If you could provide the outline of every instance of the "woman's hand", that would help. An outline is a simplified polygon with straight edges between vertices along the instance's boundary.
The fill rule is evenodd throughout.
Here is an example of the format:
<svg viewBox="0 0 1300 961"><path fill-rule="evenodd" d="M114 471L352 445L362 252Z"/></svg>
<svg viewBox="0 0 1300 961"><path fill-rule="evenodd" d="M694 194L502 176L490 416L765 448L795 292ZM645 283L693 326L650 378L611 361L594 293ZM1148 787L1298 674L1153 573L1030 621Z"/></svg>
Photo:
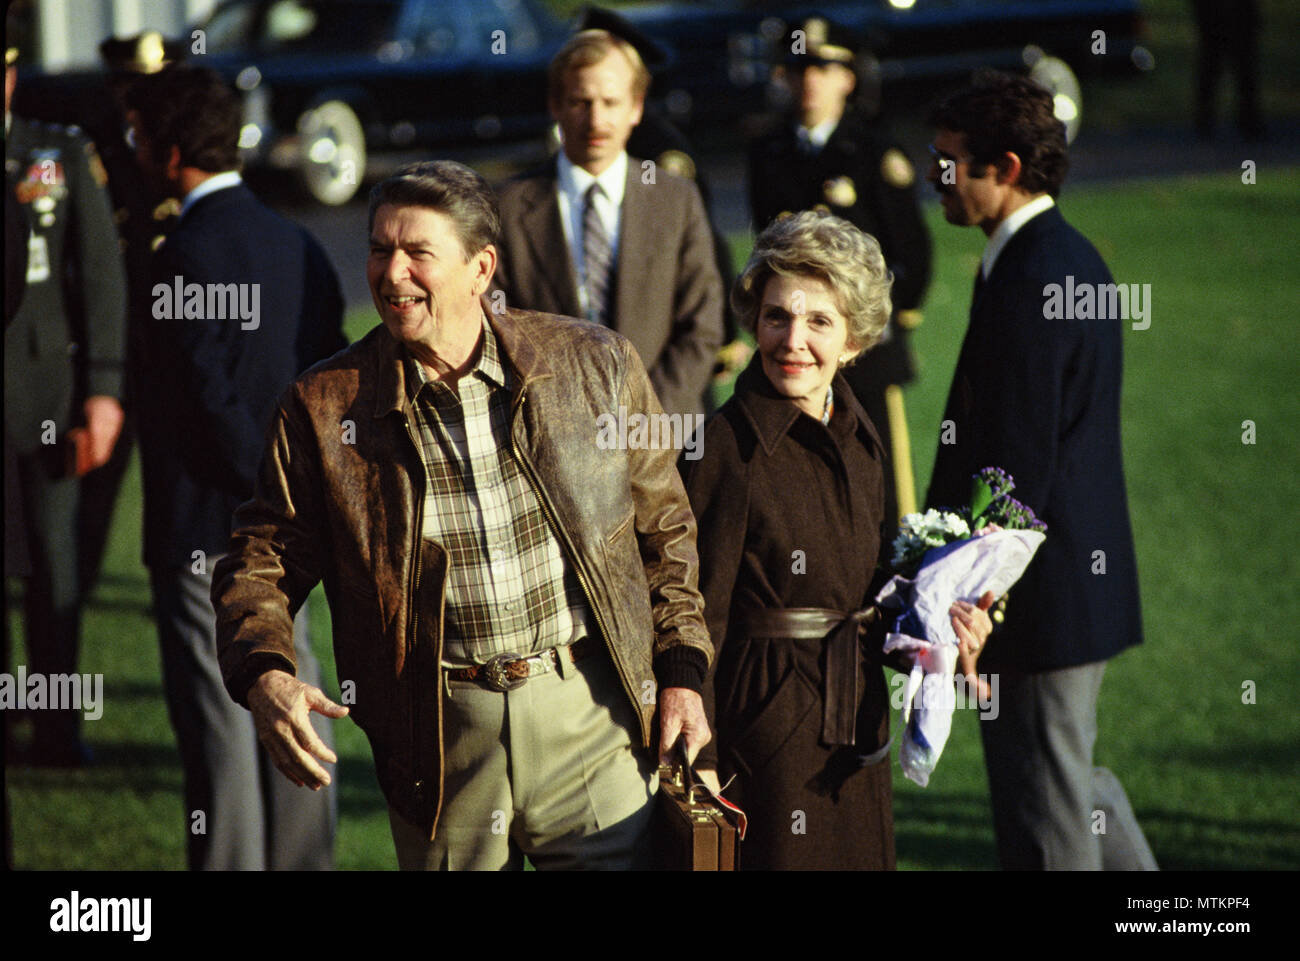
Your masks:
<svg viewBox="0 0 1300 961"><path fill-rule="evenodd" d="M954 602L950 609L953 627L959 642L958 669L965 679L969 690L971 685L975 686L979 698L985 701L991 696L988 683L977 676L976 661L993 627L987 612L996 599L992 591L986 591L977 604L959 600Z"/></svg>

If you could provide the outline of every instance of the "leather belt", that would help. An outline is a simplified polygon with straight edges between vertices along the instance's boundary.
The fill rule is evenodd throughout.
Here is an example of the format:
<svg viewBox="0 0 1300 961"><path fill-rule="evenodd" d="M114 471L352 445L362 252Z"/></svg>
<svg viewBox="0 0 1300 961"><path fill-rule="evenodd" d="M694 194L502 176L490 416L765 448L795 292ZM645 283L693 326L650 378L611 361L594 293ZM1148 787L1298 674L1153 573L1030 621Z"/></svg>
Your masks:
<svg viewBox="0 0 1300 961"><path fill-rule="evenodd" d="M542 675L558 669L562 650L567 652L571 661L575 663L597 652L601 647L596 639L589 636L581 638L566 646L549 648L539 653L525 656L515 652L505 652L495 655L482 665L476 665L466 668L444 668L449 679L457 681L477 681L492 690L504 692L521 687L530 677Z"/></svg>
<svg viewBox="0 0 1300 961"><path fill-rule="evenodd" d="M823 696L824 706L821 740L828 745L855 745L856 714L860 695L861 655L859 628L879 618L878 608L872 606L857 611L847 612L821 608L758 609L749 611L744 622L748 637L765 638L815 639L827 638Z"/></svg>

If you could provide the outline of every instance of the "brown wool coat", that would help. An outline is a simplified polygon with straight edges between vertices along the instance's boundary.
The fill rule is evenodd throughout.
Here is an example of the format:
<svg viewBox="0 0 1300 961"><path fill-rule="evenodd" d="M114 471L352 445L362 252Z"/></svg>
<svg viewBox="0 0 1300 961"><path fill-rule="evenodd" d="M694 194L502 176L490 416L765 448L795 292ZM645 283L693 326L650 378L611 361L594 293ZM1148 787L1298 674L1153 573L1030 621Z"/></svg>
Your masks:
<svg viewBox="0 0 1300 961"><path fill-rule="evenodd" d="M727 793L750 815L750 832L742 847L744 868L890 868L894 866L889 759L863 770L856 759L888 741L888 696L879 652L884 633L876 628L864 640L864 662L855 746L833 749L821 744L823 641L747 638L742 627L744 612L753 608L824 607L847 611L865 606L873 595L881 544L883 454L877 433L840 376L834 380L835 412L828 429L773 392L756 357L738 379L735 395L706 426L700 461L681 461L689 497L699 525L700 585L716 657L704 697L716 738L702 759L702 767L716 757L722 781L737 776Z"/></svg>

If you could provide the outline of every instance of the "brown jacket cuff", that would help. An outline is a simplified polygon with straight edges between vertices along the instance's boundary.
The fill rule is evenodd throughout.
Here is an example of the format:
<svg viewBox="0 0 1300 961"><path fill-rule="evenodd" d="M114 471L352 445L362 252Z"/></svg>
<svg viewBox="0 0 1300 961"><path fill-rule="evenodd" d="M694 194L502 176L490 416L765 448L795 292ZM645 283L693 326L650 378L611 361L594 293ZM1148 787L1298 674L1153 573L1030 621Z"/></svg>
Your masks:
<svg viewBox="0 0 1300 961"><path fill-rule="evenodd" d="M247 696L250 689L263 674L272 670L281 670L296 676L296 669L293 663L281 655L268 652L259 652L249 656L235 675L228 680L226 686L233 699L244 708L248 708Z"/></svg>

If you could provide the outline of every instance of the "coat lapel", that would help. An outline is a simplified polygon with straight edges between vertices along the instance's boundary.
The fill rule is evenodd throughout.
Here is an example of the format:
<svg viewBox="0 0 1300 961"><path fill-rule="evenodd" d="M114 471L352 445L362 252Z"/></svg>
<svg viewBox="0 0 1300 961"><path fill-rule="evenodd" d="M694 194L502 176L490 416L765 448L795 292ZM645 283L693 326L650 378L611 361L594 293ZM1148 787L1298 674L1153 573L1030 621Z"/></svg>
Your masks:
<svg viewBox="0 0 1300 961"><path fill-rule="evenodd" d="M651 273L650 257L655 248L654 227L656 219L651 213L652 189L640 181L640 161L630 157L622 211L615 286L615 308L612 319L614 329L630 340L647 363L651 365L660 345L646 342L644 326L636 323L635 318L644 316L645 303L658 300L647 288Z"/></svg>
<svg viewBox="0 0 1300 961"><path fill-rule="evenodd" d="M558 202L556 198L556 177L553 164L549 175L539 177L530 184L525 206L521 219L532 256L538 268L536 275L544 278L558 306L557 312L569 316L580 316L576 274L560 220Z"/></svg>

